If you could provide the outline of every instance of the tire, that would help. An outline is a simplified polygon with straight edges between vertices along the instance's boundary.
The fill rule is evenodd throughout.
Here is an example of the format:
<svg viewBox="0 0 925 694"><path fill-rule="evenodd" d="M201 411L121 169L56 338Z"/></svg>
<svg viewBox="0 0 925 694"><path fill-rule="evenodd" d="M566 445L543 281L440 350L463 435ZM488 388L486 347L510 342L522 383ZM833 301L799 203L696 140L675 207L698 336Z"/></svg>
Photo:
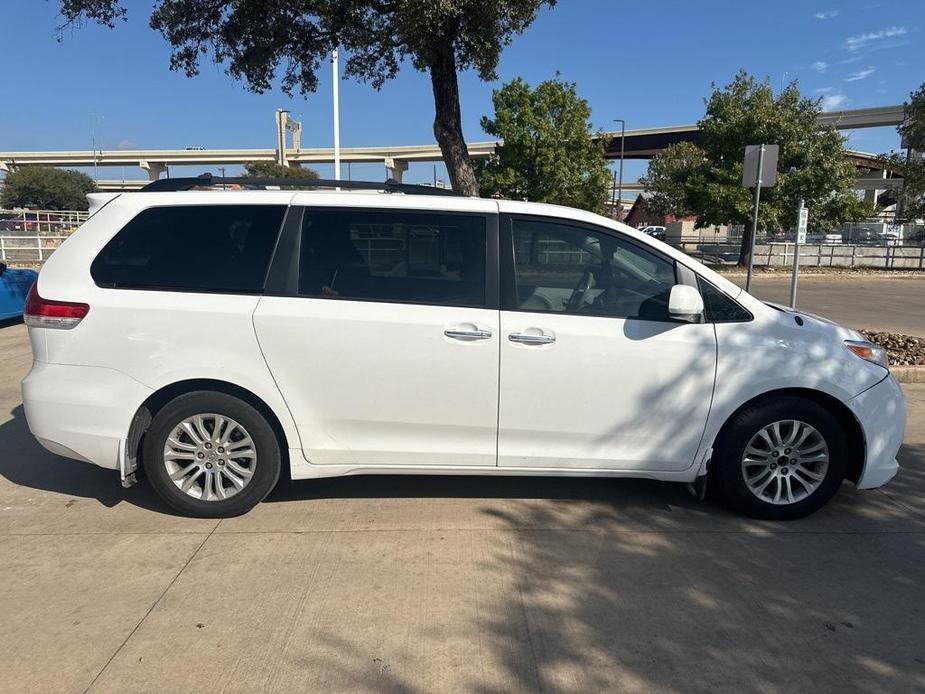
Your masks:
<svg viewBox="0 0 925 694"><path fill-rule="evenodd" d="M196 391L179 396L169 402L156 413L146 434L143 446L143 464L146 475L159 497L173 509L187 516L216 518L236 516L247 512L267 496L277 483L281 468L281 454L278 440L267 419L248 403L227 394L209 391Z"/></svg>
<svg viewBox="0 0 925 694"><path fill-rule="evenodd" d="M833 414L816 402L795 396L783 396L747 407L734 415L725 428L715 448L711 470L712 479L721 498L734 509L752 518L772 520L789 520L807 516L822 508L837 492L844 478L848 457L845 432Z"/></svg>

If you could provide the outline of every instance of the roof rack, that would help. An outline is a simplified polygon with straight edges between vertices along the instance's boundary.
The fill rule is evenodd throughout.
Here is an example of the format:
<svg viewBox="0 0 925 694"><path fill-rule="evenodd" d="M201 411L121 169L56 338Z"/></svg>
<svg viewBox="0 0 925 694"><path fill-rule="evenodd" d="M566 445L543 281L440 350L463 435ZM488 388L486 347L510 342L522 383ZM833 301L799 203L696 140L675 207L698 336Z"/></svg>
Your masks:
<svg viewBox="0 0 925 694"><path fill-rule="evenodd" d="M340 188L350 190L373 190L391 193L400 193L422 195L456 195L453 191L429 186L400 183L391 178L381 183L369 181L350 181L327 179L309 179L301 177L217 177L207 172L197 177L186 177L158 179L141 188L139 192L170 192L185 191L202 187L212 187L220 185L236 185L246 188L264 188L272 186L292 188Z"/></svg>

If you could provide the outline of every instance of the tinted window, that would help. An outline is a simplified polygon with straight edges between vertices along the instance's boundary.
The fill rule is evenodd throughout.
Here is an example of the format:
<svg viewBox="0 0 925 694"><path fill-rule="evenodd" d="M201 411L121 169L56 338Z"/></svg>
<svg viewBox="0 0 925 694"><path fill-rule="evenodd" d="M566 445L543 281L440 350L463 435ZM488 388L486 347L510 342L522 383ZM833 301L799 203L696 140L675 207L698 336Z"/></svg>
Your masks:
<svg viewBox="0 0 925 694"><path fill-rule="evenodd" d="M301 248L300 293L310 297L356 299L386 302L405 302L463 306L483 306L485 302L486 223L484 217L395 211L320 210L306 211Z"/></svg>
<svg viewBox="0 0 925 694"><path fill-rule="evenodd" d="M224 205L220 206L185 206L149 208L137 215L107 244L91 266L91 273L97 285L124 288L145 288L237 292L258 292L262 290L266 273L285 210L285 206L249 205Z"/></svg>
<svg viewBox="0 0 925 694"><path fill-rule="evenodd" d="M521 310L571 313L656 320L668 320L668 295L676 280L674 263L644 249L607 234L561 223L526 220L514 220L513 225L517 308Z"/></svg>
<svg viewBox="0 0 925 694"><path fill-rule="evenodd" d="M698 277L698 283L704 302L707 320L711 322L734 322L751 320L752 316L749 312L708 282Z"/></svg>

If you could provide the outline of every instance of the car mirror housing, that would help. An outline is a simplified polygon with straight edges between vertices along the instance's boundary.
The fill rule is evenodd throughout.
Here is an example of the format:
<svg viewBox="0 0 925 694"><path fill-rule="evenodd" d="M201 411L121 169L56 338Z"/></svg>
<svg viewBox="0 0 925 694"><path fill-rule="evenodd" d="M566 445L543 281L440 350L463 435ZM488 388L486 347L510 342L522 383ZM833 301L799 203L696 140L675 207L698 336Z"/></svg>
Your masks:
<svg viewBox="0 0 925 694"><path fill-rule="evenodd" d="M698 290L692 286L679 284L672 287L669 296L669 302L668 311L671 318L677 320L687 322L701 322L704 312L704 305L703 300Z"/></svg>

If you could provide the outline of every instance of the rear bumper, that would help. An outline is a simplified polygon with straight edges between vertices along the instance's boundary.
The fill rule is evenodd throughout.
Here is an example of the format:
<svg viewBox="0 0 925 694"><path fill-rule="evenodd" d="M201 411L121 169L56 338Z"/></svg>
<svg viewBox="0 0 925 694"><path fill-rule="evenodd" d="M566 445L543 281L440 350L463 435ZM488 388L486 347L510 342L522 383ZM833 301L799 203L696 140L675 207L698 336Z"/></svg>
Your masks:
<svg viewBox="0 0 925 694"><path fill-rule="evenodd" d="M906 416L906 408L905 397L895 377L891 374L881 382L865 391L847 403L864 430L866 445L865 465L857 485L858 489L870 489L882 486L894 477L899 468L896 457L904 439Z"/></svg>
<svg viewBox="0 0 925 694"><path fill-rule="evenodd" d="M30 431L44 447L55 454L95 464L105 468L119 469L123 444L136 408L152 391L123 373L107 368L52 364L36 361L22 384L23 404Z"/></svg>

